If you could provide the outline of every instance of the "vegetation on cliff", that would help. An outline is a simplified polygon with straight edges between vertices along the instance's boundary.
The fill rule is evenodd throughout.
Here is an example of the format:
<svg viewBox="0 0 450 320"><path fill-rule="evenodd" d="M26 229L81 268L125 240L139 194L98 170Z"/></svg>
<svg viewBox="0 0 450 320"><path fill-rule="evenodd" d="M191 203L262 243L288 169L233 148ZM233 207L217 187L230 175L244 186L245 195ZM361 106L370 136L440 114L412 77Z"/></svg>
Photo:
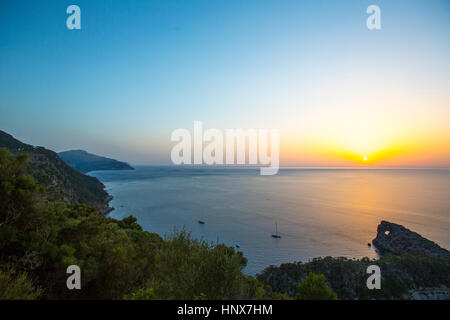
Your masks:
<svg viewBox="0 0 450 320"><path fill-rule="evenodd" d="M26 273L17 273L13 270L4 270L0 269L0 300L33 300L37 298L40 294L39 288L36 288L32 282L28 277Z"/></svg>
<svg viewBox="0 0 450 320"><path fill-rule="evenodd" d="M310 272L308 276L304 278L296 288L296 293L295 298L299 300L337 300L337 294L330 289L327 283L326 277L322 274L317 274Z"/></svg>
<svg viewBox="0 0 450 320"><path fill-rule="evenodd" d="M410 298L414 291L431 291L444 298L448 295L448 289L450 285L450 277L448 273L450 269L450 253L445 249L440 247L435 243L400 225L382 220L377 229L377 237L372 241L377 249L384 254L379 260L364 258L360 259L336 258L329 257L321 258L316 258L309 262L305 263L300 262L283 264L278 267L271 266L262 271L257 278L264 283L271 286L274 290L285 293L292 297L299 293L297 285L301 280L303 282L311 277L311 272L319 273L325 276L330 287L342 299L391 299ZM381 290L368 290L366 283L368 276L366 272L369 265L378 265L381 270ZM325 285L315 284L316 289Z"/></svg>
<svg viewBox="0 0 450 320"><path fill-rule="evenodd" d="M104 185L96 178L85 175L77 171L64 162L55 152L41 147L36 147L21 142L5 132L0 131L0 148L4 147L14 154L28 154L29 156L26 173L32 176L37 183L45 188L45 198L52 201L58 201L82 203L91 206L104 213L110 210L108 203L110 197L104 189Z"/></svg>
<svg viewBox="0 0 450 320"><path fill-rule="evenodd" d="M322 274L326 277L329 287L338 295L339 299L394 299L409 298L410 292L419 288L436 287L450 287L450 278L448 272L450 268L450 259L439 257L423 255L412 255L408 254L399 256L391 255L382 256L379 260L366 258L356 259L326 257L322 258L315 258L309 262L286 263L279 266L270 266L257 275L257 279L266 285L270 285L274 290L295 297L297 285L312 272ZM374 264L381 268L381 290L369 290L365 284L369 275L366 272L368 266Z"/></svg>

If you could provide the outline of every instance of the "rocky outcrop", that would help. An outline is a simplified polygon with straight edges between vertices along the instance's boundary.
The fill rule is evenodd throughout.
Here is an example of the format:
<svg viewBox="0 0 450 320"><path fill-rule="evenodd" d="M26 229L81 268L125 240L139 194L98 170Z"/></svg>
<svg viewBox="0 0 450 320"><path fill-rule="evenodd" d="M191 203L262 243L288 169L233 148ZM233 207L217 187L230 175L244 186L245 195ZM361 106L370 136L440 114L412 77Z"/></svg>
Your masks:
<svg viewBox="0 0 450 320"><path fill-rule="evenodd" d="M382 220L377 229L377 237L372 241L381 254L389 252L397 255L406 254L426 254L441 257L450 258L450 252L435 243L408 229L401 225Z"/></svg>
<svg viewBox="0 0 450 320"><path fill-rule="evenodd" d="M383 220L378 227L378 236L372 241L378 250L394 253L383 255L378 259L363 258L359 259L350 259L342 257L333 257L315 258L305 263L301 262L288 263L268 267L257 275L257 279L269 286L275 291L294 297L298 284L311 272L325 275L330 289L337 293L339 299L449 299L450 287L450 261L449 252L433 242L428 240L400 225L388 222ZM366 285L367 277L367 268L371 265L378 265L382 273L381 282L382 290L369 290Z"/></svg>

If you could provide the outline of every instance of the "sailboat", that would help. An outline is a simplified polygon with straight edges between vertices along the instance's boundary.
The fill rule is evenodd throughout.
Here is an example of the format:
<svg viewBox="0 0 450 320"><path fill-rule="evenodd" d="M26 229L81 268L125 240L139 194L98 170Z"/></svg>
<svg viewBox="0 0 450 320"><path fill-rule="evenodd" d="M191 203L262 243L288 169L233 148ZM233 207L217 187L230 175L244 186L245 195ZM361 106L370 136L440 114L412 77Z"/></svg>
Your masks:
<svg viewBox="0 0 450 320"><path fill-rule="evenodd" d="M278 233L277 227L277 223L275 223L276 227L276 233L271 235L273 238L281 238L281 237Z"/></svg>

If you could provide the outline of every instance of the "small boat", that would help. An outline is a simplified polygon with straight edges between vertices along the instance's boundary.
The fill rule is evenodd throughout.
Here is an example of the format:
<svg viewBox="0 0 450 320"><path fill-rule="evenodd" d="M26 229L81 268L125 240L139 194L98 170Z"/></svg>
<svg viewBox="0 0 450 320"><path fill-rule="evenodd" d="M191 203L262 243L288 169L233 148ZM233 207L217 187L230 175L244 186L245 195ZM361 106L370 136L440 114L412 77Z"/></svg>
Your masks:
<svg viewBox="0 0 450 320"><path fill-rule="evenodd" d="M204 223L205 225L205 222L201 220L198 220L198 223L203 225Z"/></svg>
<svg viewBox="0 0 450 320"><path fill-rule="evenodd" d="M277 225L277 223L275 223L276 225L276 233L271 235L273 238L278 238L278 239L282 237L278 234Z"/></svg>
<svg viewBox="0 0 450 320"><path fill-rule="evenodd" d="M371 247L371 245L372 244L368 243L368 247Z"/></svg>
<svg viewBox="0 0 450 320"><path fill-rule="evenodd" d="M240 245L236 244L235 246L236 248L240 248Z"/></svg>

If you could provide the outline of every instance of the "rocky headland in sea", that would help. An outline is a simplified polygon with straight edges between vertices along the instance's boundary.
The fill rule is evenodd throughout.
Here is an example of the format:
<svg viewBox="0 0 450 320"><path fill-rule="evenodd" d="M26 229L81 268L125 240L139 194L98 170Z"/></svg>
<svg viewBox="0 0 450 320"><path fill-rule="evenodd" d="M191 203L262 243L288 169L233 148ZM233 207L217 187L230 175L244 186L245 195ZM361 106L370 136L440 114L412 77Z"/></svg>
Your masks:
<svg viewBox="0 0 450 320"><path fill-rule="evenodd" d="M377 229L377 236L372 242L380 255L380 259L333 257L319 257L307 262L300 262L285 263L278 266L270 266L255 276L264 283L271 286L273 290L295 296L296 285L311 272L324 274L331 289L336 292L340 299L450 299L450 252L446 249L401 225L382 220ZM381 272L381 289L368 289L366 283L368 276L367 267L371 265L379 265Z"/></svg>

